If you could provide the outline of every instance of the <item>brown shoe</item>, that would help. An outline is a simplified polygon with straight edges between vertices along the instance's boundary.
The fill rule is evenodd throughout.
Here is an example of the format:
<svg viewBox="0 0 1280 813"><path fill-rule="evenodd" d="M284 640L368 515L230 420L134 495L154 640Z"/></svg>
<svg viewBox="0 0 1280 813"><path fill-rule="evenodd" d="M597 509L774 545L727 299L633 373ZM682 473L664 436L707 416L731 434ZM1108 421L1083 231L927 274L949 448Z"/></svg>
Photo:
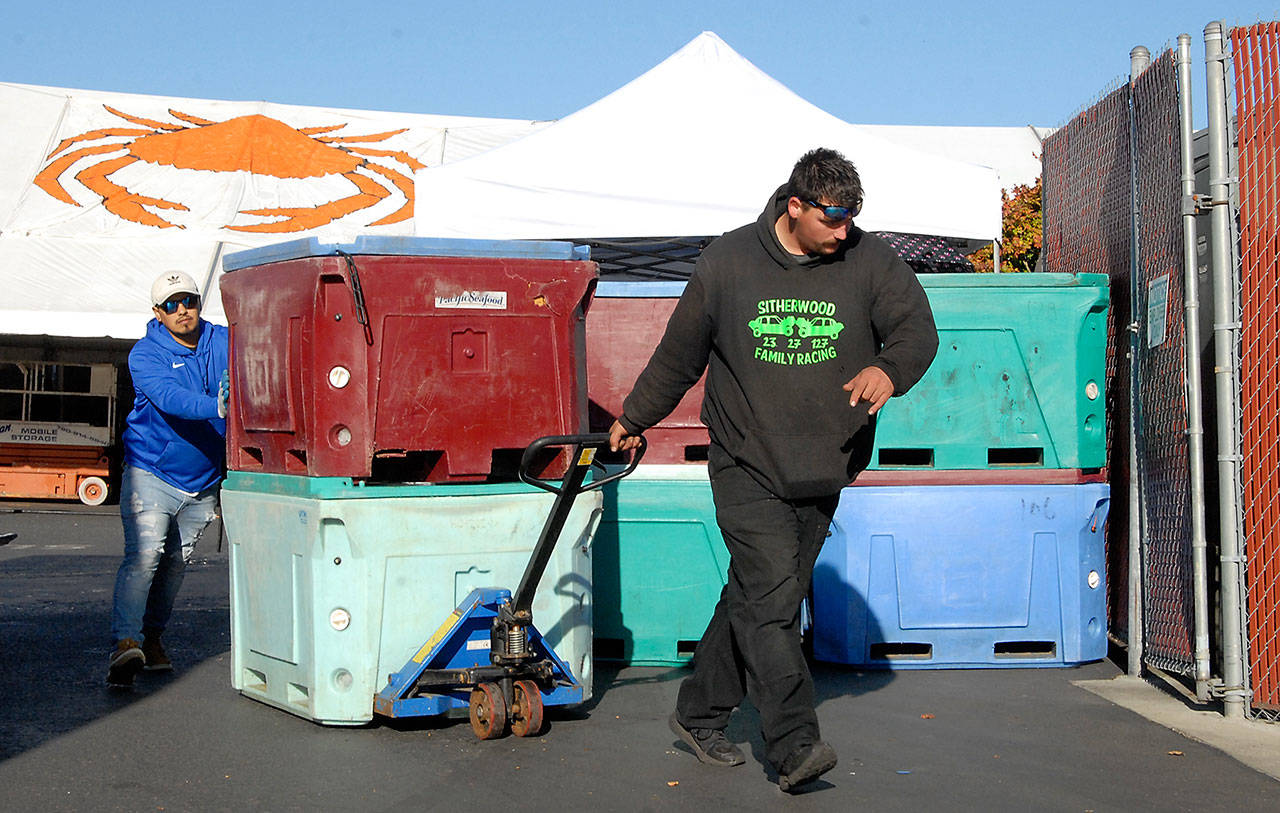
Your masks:
<svg viewBox="0 0 1280 813"><path fill-rule="evenodd" d="M145 664L143 668L147 671L167 671L172 670L173 666L171 661L162 645L158 636L154 637L146 637L140 648L145 660Z"/></svg>
<svg viewBox="0 0 1280 813"><path fill-rule="evenodd" d="M108 687L119 689L132 689L137 673L144 667L145 657L136 640L130 638L119 641L109 660L109 668L106 682Z"/></svg>

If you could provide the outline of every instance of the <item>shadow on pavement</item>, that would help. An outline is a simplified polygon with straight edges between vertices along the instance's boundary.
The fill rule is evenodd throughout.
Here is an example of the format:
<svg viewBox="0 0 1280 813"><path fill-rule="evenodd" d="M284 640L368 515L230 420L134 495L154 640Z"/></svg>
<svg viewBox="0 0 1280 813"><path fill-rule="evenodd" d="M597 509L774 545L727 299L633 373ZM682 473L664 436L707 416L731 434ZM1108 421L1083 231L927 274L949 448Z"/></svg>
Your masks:
<svg viewBox="0 0 1280 813"><path fill-rule="evenodd" d="M0 760L11 758L162 690L197 663L226 652L230 647L226 561L195 559L190 564L164 641L177 668L171 673L141 673L132 692L106 689L105 682L112 590L119 557L100 555L32 555L0 561L0 601L6 609L0 627L10 668L0 706Z"/></svg>

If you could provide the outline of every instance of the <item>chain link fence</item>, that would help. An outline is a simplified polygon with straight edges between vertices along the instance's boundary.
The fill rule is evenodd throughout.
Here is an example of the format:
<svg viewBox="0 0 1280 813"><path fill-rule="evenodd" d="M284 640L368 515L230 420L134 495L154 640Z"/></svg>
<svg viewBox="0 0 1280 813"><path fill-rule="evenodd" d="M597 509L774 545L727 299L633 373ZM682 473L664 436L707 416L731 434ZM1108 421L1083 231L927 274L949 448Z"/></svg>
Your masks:
<svg viewBox="0 0 1280 813"><path fill-rule="evenodd" d="M1129 107L1131 93L1127 83L1111 91L1045 140L1042 153L1043 215L1042 255L1046 272L1105 272L1110 280L1111 305L1109 310L1105 392L1107 421L1107 471L1114 501L1123 505L1129 490L1129 408L1130 378L1128 326L1132 318L1130 298L1131 204ZM1107 590L1108 628L1114 637L1126 638L1128 629L1128 510L1114 508L1109 514L1107 540Z"/></svg>
<svg viewBox="0 0 1280 813"><path fill-rule="evenodd" d="M1191 549L1190 473L1187 435L1185 327L1180 135L1177 74L1174 51L1168 49L1132 82L1132 110L1134 123L1137 242L1135 321L1142 326L1137 345L1137 451L1143 523L1143 658L1147 664L1174 674L1194 676L1194 600Z"/></svg>
<svg viewBox="0 0 1280 813"><path fill-rule="evenodd" d="M1108 622L1113 636L1123 642L1132 641L1129 614L1130 534L1140 533L1141 652L1144 664L1178 675L1196 676L1196 609L1192 541L1193 522L1187 386L1201 371L1187 369L1184 236L1178 71L1175 52L1168 49L1136 77L1113 90L1048 139L1043 147L1045 270L1058 272L1103 271L1110 277L1112 301L1107 371L1108 473L1114 497L1123 502L1133 477L1138 485L1141 527L1130 529L1128 510L1112 511L1108 537ZM1130 472L1130 426L1134 430L1136 471Z"/></svg>
<svg viewBox="0 0 1280 813"><path fill-rule="evenodd" d="M1239 298L1241 309L1241 406L1242 504L1244 520L1248 663L1254 715L1280 720L1280 414L1277 404L1280 387L1280 165L1280 23L1270 22L1230 30L1232 64L1234 68L1240 200L1239 207L1240 255Z"/></svg>
<svg viewBox="0 0 1280 813"><path fill-rule="evenodd" d="M1128 494L1132 475L1138 484L1141 528L1129 528L1129 510L1112 510L1108 538L1108 622L1115 639L1140 642L1145 665L1197 679L1197 691L1217 686L1223 698L1240 698L1237 652L1230 652L1240 611L1233 595L1237 557L1228 551L1225 524L1218 573L1206 564L1205 514L1219 512L1216 498L1198 499L1218 492L1217 472L1206 470L1206 483L1191 477L1200 467L1200 437L1206 457L1217 456L1215 433L1199 431L1201 409L1215 412L1214 383L1226 380L1210 364L1204 341L1208 308L1192 308L1196 330L1188 331L1187 291L1200 292L1208 282L1204 244L1187 251L1182 219L1212 208L1216 233L1226 200L1195 202L1182 186L1207 162L1199 157L1183 169L1181 110L1190 111L1190 99L1180 99L1179 66L1189 67L1189 38L1182 38L1182 58L1167 50L1130 82L1116 87L1045 141L1043 149L1044 269L1053 272L1105 272L1112 282L1107 377L1108 478L1118 501ZM1253 716L1280 720L1280 22L1231 29L1229 61L1234 68L1236 166L1211 172L1238 178L1207 178L1210 189L1233 184L1238 191L1237 229L1240 258L1237 297L1212 335L1239 351L1239 389L1236 415L1240 448L1222 448L1220 461L1240 461L1241 483L1224 483L1220 495L1231 516L1240 504L1244 563L1246 684ZM1130 538L1141 534L1141 619L1129 619ZM1216 681L1206 672L1213 633L1219 635L1224 676ZM1210 625L1203 583L1208 577L1222 600L1215 624ZM1206 27L1206 49L1218 39L1220 27ZM1134 430L1136 470L1130 472L1130 426ZM1209 148L1217 135L1198 139L1192 153ZM1197 369L1188 369L1188 350L1203 354ZM1205 393L1193 406L1187 392L1202 385ZM1219 143L1232 143L1229 123Z"/></svg>

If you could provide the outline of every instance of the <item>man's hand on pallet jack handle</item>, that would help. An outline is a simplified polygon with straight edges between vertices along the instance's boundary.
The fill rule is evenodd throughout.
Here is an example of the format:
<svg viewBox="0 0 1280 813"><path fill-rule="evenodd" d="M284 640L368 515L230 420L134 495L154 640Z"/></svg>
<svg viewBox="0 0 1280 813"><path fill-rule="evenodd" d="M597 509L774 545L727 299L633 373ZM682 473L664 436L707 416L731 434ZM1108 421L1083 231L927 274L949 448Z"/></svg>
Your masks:
<svg viewBox="0 0 1280 813"><path fill-rule="evenodd" d="M637 448L640 444L640 436L631 434L620 422L615 420L609 431L610 439L610 450L614 452L621 451L628 451Z"/></svg>

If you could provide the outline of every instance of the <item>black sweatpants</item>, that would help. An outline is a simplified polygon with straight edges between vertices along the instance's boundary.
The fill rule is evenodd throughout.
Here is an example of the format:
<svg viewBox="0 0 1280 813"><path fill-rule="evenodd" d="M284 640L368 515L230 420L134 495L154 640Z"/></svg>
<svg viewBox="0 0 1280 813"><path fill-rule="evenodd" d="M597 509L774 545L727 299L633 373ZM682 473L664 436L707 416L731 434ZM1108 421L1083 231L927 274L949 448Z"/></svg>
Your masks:
<svg viewBox="0 0 1280 813"><path fill-rule="evenodd" d="M800 605L809 590L813 568L838 502L838 495L807 500L784 500L772 494L742 469L725 460L725 453L714 447L710 462L712 487L718 524L731 557L727 581L711 620L695 652L692 675L682 683L677 700L677 716L686 727L725 729L731 712L748 695L760 714L767 757L776 769L792 751L819 740L813 684L801 647Z"/></svg>

